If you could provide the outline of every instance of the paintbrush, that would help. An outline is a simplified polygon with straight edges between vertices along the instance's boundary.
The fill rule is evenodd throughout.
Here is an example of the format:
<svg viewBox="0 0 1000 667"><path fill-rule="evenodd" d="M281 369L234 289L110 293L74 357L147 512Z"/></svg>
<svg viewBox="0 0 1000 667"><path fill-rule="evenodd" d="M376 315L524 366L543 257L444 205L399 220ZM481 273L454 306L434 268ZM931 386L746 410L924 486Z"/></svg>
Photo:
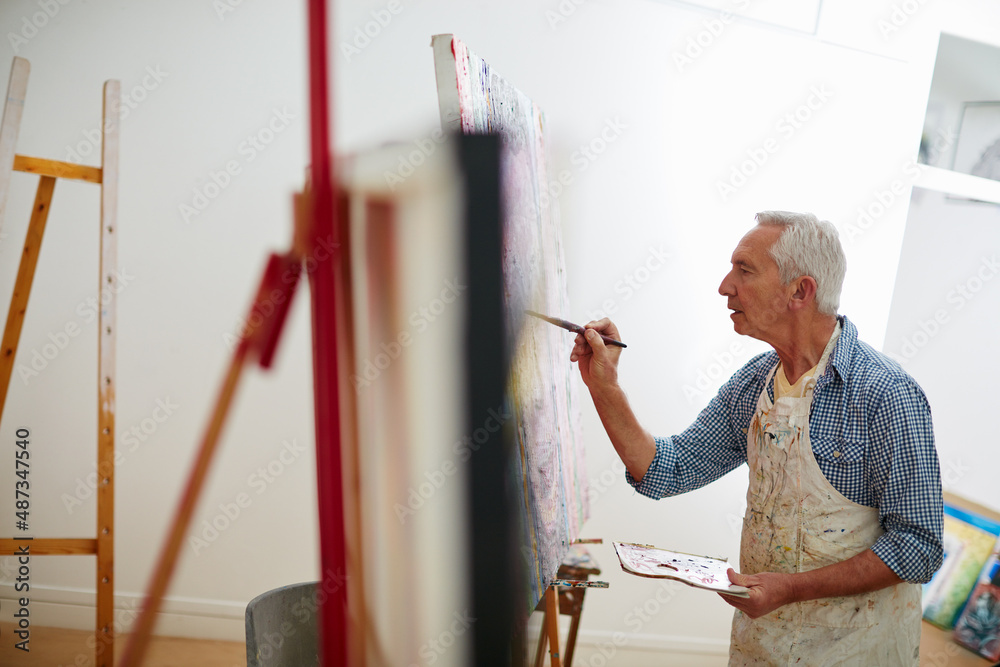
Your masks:
<svg viewBox="0 0 1000 667"><path fill-rule="evenodd" d="M530 315L543 320L577 334L584 335L586 331L584 327L578 325L562 319L550 317L527 309L525 312ZM605 344L613 345L624 348L628 345L599 333Z"/></svg>

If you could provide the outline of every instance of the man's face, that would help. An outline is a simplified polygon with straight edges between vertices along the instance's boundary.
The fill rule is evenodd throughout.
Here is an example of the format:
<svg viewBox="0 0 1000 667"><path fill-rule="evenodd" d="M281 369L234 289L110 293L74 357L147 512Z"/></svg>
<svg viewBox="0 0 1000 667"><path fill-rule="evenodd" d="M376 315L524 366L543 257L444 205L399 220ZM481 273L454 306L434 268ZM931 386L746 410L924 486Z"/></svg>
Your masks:
<svg viewBox="0 0 1000 667"><path fill-rule="evenodd" d="M787 314L790 286L781 285L778 267L768 251L780 236L783 228L774 226L756 226L742 238L732 255L732 268L723 280L719 288L720 294L727 297L727 306L734 311L731 315L736 332L769 342L771 333L777 330Z"/></svg>

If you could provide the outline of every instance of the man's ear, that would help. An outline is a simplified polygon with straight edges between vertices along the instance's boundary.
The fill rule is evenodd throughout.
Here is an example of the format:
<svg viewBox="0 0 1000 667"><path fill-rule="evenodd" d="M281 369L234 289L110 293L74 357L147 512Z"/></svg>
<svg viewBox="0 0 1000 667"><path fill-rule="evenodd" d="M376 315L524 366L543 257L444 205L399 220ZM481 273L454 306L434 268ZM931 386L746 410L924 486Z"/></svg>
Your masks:
<svg viewBox="0 0 1000 667"><path fill-rule="evenodd" d="M798 310L806 307L815 302L817 286L815 279L810 276L801 276L793 281L793 291L789 303L790 310Z"/></svg>

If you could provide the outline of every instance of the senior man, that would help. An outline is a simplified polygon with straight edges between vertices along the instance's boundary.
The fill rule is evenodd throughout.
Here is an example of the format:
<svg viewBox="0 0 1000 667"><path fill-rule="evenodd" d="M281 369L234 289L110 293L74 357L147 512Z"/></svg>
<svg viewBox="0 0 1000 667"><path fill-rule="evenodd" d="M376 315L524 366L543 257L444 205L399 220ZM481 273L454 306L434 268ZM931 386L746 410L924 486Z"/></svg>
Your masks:
<svg viewBox="0 0 1000 667"><path fill-rule="evenodd" d="M735 608L729 664L806 665L917 665L921 625L920 583L928 581L942 561L942 494L929 405L921 388L899 365L859 340L855 326L837 311L847 261L834 226L811 215L771 211L757 214L757 225L740 240L718 292L726 298L736 332L765 341L775 349L755 357L731 377L688 429L673 437L655 438L641 427L616 379L620 348L605 346L598 332L620 340L617 328L607 318L588 324L585 336L577 336L572 353L607 433L627 469L626 478L641 494L657 499L695 490L747 462L750 480L740 550L740 575L730 570L731 582L750 588L749 599L721 596Z"/></svg>

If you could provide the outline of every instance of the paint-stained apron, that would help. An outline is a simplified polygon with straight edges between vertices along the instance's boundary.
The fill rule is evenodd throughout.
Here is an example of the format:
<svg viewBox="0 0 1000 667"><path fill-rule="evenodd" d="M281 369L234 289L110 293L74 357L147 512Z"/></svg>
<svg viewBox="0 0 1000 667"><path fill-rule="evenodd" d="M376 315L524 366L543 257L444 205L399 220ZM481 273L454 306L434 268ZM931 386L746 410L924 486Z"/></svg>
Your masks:
<svg viewBox="0 0 1000 667"><path fill-rule="evenodd" d="M767 390L776 370L770 371L746 437L750 480L741 544L740 570L748 575L764 572L799 573L843 561L869 548L883 532L878 521L878 510L849 500L830 484L816 461L809 438L809 416L816 380L823 372L837 336L832 337L817 367L816 377L807 378L804 398L780 397L772 403ZM755 620L736 609L732 627L730 665L850 665L875 666L918 665L921 608L918 584L900 584L869 593L791 603ZM835 450L833 457L844 456L843 450Z"/></svg>

